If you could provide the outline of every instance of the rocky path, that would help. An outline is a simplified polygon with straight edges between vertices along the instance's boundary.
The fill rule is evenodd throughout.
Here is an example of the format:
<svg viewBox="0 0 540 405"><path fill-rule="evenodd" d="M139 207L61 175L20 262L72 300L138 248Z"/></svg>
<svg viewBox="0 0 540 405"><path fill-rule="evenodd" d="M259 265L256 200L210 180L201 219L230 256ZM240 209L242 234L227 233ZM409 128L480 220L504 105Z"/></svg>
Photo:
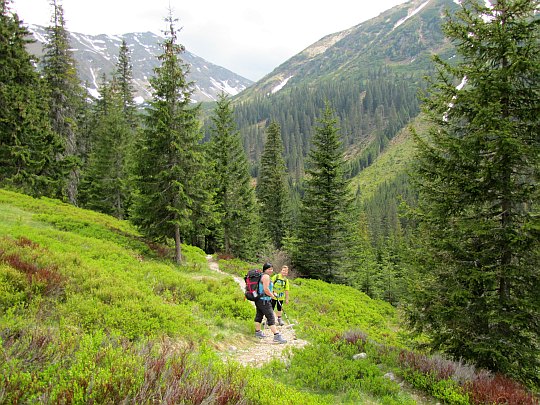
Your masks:
<svg viewBox="0 0 540 405"><path fill-rule="evenodd" d="M272 333L268 327L262 329L267 337L260 339L256 338L252 335L237 344L226 347L222 350L223 359L230 359L244 365L260 366L274 358L285 358L286 352L289 348L294 347L301 348L309 342L297 338L294 329L294 321L284 318L286 325L278 327L283 337L287 340L287 344L282 344L274 343ZM212 256L208 254L207 259L211 270L230 276L231 275L221 271L218 264ZM234 276L234 280L236 281L243 292L245 288L245 281L240 277ZM246 301L246 305L253 305L253 314L255 314L254 302Z"/></svg>

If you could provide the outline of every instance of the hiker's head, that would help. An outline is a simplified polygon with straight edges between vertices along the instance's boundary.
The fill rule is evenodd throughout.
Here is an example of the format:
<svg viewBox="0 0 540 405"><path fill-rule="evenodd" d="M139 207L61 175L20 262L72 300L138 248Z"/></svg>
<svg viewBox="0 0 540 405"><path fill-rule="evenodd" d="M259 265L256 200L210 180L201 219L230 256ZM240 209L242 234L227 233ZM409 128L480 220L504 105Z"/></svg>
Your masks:
<svg viewBox="0 0 540 405"><path fill-rule="evenodd" d="M271 263L267 262L265 264L264 262L263 268L263 272L273 271L273 267Z"/></svg>
<svg viewBox="0 0 540 405"><path fill-rule="evenodd" d="M288 274L289 269L287 265L283 265L281 269L281 273L283 276L287 276Z"/></svg>

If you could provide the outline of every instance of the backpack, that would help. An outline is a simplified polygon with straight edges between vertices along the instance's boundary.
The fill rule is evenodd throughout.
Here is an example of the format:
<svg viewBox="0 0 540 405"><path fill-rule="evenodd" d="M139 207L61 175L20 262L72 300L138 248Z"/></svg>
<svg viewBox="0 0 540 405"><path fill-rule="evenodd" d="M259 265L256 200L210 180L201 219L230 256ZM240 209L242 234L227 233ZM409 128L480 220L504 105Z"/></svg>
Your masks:
<svg viewBox="0 0 540 405"><path fill-rule="evenodd" d="M248 272L244 279L246 284L245 291L245 299L252 301L256 301L259 297L259 283L263 274L261 270L253 269L248 271Z"/></svg>

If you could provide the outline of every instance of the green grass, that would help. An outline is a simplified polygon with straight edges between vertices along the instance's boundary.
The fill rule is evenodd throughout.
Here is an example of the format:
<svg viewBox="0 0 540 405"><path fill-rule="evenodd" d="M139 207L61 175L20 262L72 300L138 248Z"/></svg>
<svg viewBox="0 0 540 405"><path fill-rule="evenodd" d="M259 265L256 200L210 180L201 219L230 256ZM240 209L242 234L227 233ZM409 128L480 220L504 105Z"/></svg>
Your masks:
<svg viewBox="0 0 540 405"><path fill-rule="evenodd" d="M364 169L356 176L351 181L351 189L355 190L360 189L362 193L361 196L363 200L367 200L374 196L374 195L382 184L386 183L390 184L397 177L402 173L407 171L413 156L414 149L414 145L409 128L405 128L391 141L391 145L381 154L373 164Z"/></svg>
<svg viewBox="0 0 540 405"><path fill-rule="evenodd" d="M37 199L0 189L0 337L2 362L0 366L0 402L6 403L104 403L109 402L148 403L167 395L178 402L189 401L196 393L207 400L216 394L216 387L220 387L220 394L231 403L332 403L343 394L330 387L324 390L314 389L308 384L293 384L270 376L283 393L278 399L267 387L268 373L234 364L224 365L215 351L231 342L247 342L245 336L251 336L253 325L253 310L232 278L209 270L204 252L191 246L183 246L185 265L175 266L167 255L168 249L147 243L129 223L48 199ZM293 317L307 310L315 287L324 298L332 295L332 287L307 281L296 293ZM328 323L319 336L314 323L307 322L299 332L313 341L338 332L344 325ZM332 306L336 311L347 313L345 299L357 299L354 290L348 289L350 296ZM386 329L384 316L373 313L368 319ZM239 274L251 266L247 263L232 261Z"/></svg>
<svg viewBox="0 0 540 405"><path fill-rule="evenodd" d="M274 404L414 404L412 396L397 383L383 376L388 371L399 373L399 356L410 351L411 343L401 330L397 311L387 303L373 300L355 289L314 280L297 279L292 282L291 302L284 310L294 323L297 336L312 343L301 350L291 349L282 361L274 360L260 369L222 362L219 350L232 344L244 349L252 345L253 311L232 277L209 270L204 252L192 246L182 245L185 262L181 267L172 263L169 247L147 243L129 223L48 199L37 199L0 189L0 403L54 403L77 404L127 403L136 404L165 403ZM444 400L467 398L456 385L427 379L413 369L409 374L416 385L427 380L426 390ZM236 260L220 260L220 269L241 276L253 265ZM367 359L353 360L353 354L367 352ZM408 356L409 363L417 358Z"/></svg>
<svg viewBox="0 0 540 405"><path fill-rule="evenodd" d="M124 375L131 375L133 370L144 369L141 348L165 338L171 339L178 345L214 343L224 339L226 335L233 336L245 333L252 315L234 281L208 269L204 252L191 246L182 246L186 264L178 267L167 259L163 259L146 243L129 223L90 211L83 210L49 199L36 199L0 189L0 335L5 361L1 367L3 377L0 381L0 402L32 401L33 396L43 395L51 400L65 396L75 403L91 402L92 396L87 387L97 378L91 367L99 369L105 385L118 386ZM135 373L130 384L140 385L145 378ZM224 334L220 325L228 318L228 333ZM67 370L65 377L56 378L60 369ZM118 374L117 367L126 371Z"/></svg>

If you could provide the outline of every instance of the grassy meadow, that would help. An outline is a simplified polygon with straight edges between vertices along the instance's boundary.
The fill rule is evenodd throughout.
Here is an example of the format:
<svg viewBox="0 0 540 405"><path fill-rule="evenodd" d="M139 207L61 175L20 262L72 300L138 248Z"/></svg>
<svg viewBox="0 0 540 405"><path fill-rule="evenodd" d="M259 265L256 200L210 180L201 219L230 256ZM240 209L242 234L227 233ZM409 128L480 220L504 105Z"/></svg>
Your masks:
<svg viewBox="0 0 540 405"><path fill-rule="evenodd" d="M282 361L275 360L259 369L220 360L219 351L231 345L246 348L257 343L253 335L253 308L244 298L233 277L209 270L204 251L184 244L185 265L172 264L170 248L146 242L128 222L49 199L37 199L0 189L0 404L154 404L333 404L337 403L396 404L434 403L442 401L458 404L493 403L469 389L480 374L470 367L413 351L415 345L400 328L398 311L387 303L372 300L353 288L304 279L294 279L287 314L298 323L295 329L299 337L311 342L305 349L290 352ZM228 273L243 275L252 264L231 260L220 260L220 268ZM515 396L534 404L534 396L512 387ZM420 396L403 386L403 380L425 393ZM352 359L357 353L366 353L365 359ZM486 374L486 384L494 379Z"/></svg>

